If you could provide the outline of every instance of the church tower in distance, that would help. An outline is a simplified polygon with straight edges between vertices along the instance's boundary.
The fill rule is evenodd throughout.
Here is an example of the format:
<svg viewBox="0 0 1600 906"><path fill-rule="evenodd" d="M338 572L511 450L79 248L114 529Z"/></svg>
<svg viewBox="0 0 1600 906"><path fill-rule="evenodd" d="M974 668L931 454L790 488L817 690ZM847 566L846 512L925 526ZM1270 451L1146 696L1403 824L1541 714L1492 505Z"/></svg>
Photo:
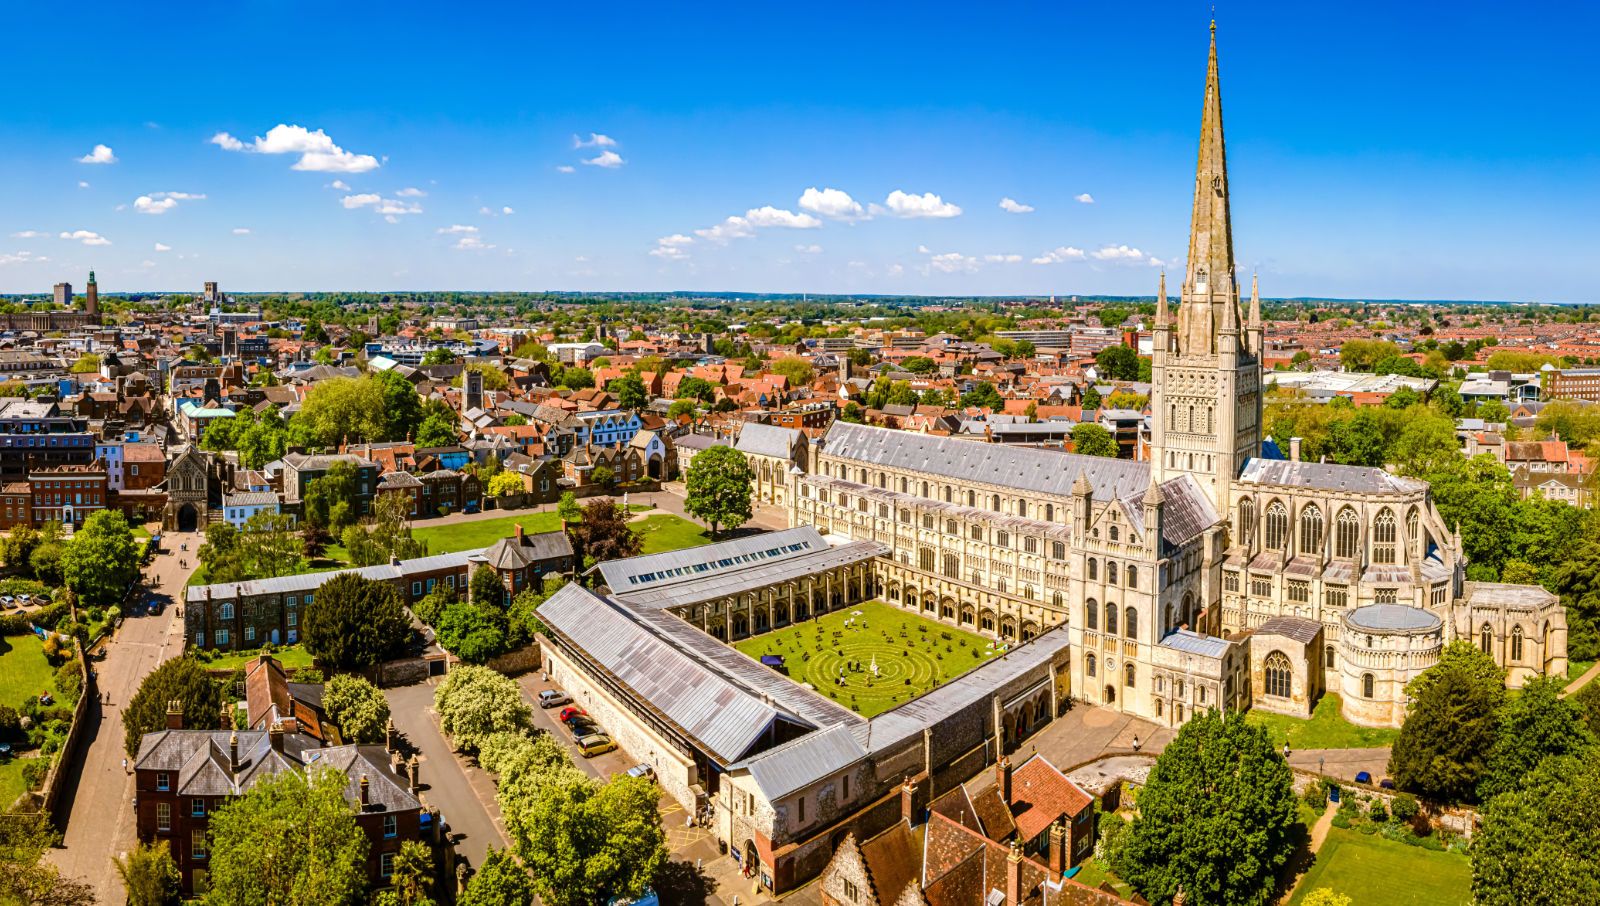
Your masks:
<svg viewBox="0 0 1600 906"><path fill-rule="evenodd" d="M1169 312L1164 274L1161 281L1153 330L1151 458L1156 475L1164 481L1186 473L1193 475L1210 496L1220 513L1229 512L1231 485L1249 458L1259 455L1261 434L1260 362L1262 335L1259 301L1253 282L1248 320L1241 316L1233 253L1228 183L1215 32L1213 21L1196 175L1187 266L1175 320Z"/></svg>

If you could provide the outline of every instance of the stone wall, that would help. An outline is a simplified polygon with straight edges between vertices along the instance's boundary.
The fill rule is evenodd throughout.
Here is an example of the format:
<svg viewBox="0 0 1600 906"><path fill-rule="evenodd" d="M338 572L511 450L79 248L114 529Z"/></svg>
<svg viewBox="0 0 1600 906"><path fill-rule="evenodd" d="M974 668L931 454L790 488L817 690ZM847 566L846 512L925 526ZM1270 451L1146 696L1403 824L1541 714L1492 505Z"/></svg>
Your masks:
<svg viewBox="0 0 1600 906"><path fill-rule="evenodd" d="M503 654L489 660L486 665L491 669L508 676L516 676L538 670L542 664L541 647L536 641L520 648Z"/></svg>
<svg viewBox="0 0 1600 906"><path fill-rule="evenodd" d="M73 762L86 734L86 717L90 700L97 700L100 693L94 677L88 667L86 653L80 643L73 641L82 681L82 690L74 709L72 722L66 738L38 792L24 795L32 798L39 809L48 814L57 826L64 826L71 801L60 796L67 782L68 766Z"/></svg>
<svg viewBox="0 0 1600 906"><path fill-rule="evenodd" d="M378 687L389 687L409 685L425 681L430 675L429 661L425 658L418 657L395 660L383 663L372 669L371 679Z"/></svg>

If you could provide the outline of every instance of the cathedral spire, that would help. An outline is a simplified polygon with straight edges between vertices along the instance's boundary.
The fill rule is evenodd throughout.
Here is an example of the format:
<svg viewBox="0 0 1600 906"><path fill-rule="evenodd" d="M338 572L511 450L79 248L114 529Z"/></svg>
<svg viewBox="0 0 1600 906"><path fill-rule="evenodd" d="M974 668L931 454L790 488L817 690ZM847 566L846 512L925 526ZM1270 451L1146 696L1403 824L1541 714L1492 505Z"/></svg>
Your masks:
<svg viewBox="0 0 1600 906"><path fill-rule="evenodd" d="M1215 336L1219 330L1237 330L1239 321L1237 288L1235 284L1228 183L1215 29L1213 21L1197 165L1186 276L1181 297L1179 317L1179 338L1183 351L1198 355L1219 351Z"/></svg>
<svg viewBox="0 0 1600 906"><path fill-rule="evenodd" d="M1253 327L1259 327L1261 323L1261 308L1258 287L1258 275L1253 274L1248 320L1248 324Z"/></svg>
<svg viewBox="0 0 1600 906"><path fill-rule="evenodd" d="M1169 312L1164 269L1160 274L1155 323L1156 328L1165 328L1169 322Z"/></svg>

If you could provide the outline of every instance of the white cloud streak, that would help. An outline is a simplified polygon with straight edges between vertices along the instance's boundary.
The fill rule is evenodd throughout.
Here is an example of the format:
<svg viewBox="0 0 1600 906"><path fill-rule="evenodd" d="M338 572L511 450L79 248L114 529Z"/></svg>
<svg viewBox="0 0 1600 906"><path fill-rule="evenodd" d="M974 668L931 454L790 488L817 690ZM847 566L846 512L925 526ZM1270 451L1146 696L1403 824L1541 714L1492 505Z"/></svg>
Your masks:
<svg viewBox="0 0 1600 906"><path fill-rule="evenodd" d="M78 158L78 162L86 164L106 165L118 162L112 148L104 144L96 144L90 153Z"/></svg>
<svg viewBox="0 0 1600 906"><path fill-rule="evenodd" d="M573 148L587 148L592 147L599 148L616 147L618 144L616 140L607 135L591 132L588 139L582 139L579 135L573 134Z"/></svg>
<svg viewBox="0 0 1600 906"><path fill-rule="evenodd" d="M350 152L339 146L321 129L313 130L297 125L279 124L268 131L264 137L257 137L248 144L225 132L216 133L209 142L229 151L268 154L299 154L299 158L291 167L296 170L320 172L361 173L378 168L381 164L375 156Z"/></svg>
<svg viewBox="0 0 1600 906"><path fill-rule="evenodd" d="M64 231L59 234L59 239L77 241L87 246L108 246L112 244L108 239L95 232L80 229L75 231Z"/></svg>
<svg viewBox="0 0 1600 906"><path fill-rule="evenodd" d="M619 154L610 150L605 150L595 157L583 160L583 164L608 169L621 168L626 162Z"/></svg>
<svg viewBox="0 0 1600 906"><path fill-rule="evenodd" d="M1086 256L1084 250L1068 246L1062 246L1031 259L1033 264L1044 265L1083 260Z"/></svg>
<svg viewBox="0 0 1600 906"><path fill-rule="evenodd" d="M833 188L818 189L811 186L803 193L798 202L800 208L835 220L850 221L864 219L866 215L865 209L846 192Z"/></svg>
<svg viewBox="0 0 1600 906"><path fill-rule="evenodd" d="M960 215L963 211L959 206L946 202L938 195L930 192L920 195L910 194L900 190L893 190L886 199L883 207L892 215L904 218L952 218Z"/></svg>
<svg viewBox="0 0 1600 906"><path fill-rule="evenodd" d="M1023 214L1035 211L1034 207L1017 201L1009 197L1003 197L999 203L999 207L1009 213L1016 214Z"/></svg>

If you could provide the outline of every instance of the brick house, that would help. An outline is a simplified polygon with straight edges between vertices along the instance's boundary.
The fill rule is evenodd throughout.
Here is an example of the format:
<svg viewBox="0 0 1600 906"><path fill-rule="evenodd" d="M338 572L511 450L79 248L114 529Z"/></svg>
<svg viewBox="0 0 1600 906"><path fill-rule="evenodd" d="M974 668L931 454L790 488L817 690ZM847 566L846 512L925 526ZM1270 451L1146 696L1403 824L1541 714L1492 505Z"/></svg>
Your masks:
<svg viewBox="0 0 1600 906"><path fill-rule="evenodd" d="M421 514L421 495L423 484L415 475L404 471L390 471L382 475L378 484L377 495L381 496L393 494L402 495L408 499L408 514L414 518Z"/></svg>
<svg viewBox="0 0 1600 906"><path fill-rule="evenodd" d="M570 573L574 566L574 552L569 536L562 530L527 535L518 523L512 536L501 540L483 552L483 561L495 569L505 587L508 599L528 588L540 589L545 575Z"/></svg>
<svg viewBox="0 0 1600 906"><path fill-rule="evenodd" d="M290 452L282 458L282 493L285 509L303 517L303 503L307 488L311 482L326 475L336 462L349 462L356 469L355 492L351 505L357 516L370 515L379 480L379 466L374 462L352 454L330 454L308 455Z"/></svg>
<svg viewBox="0 0 1600 906"><path fill-rule="evenodd" d="M108 473L102 465L98 462L88 465L67 465L30 469L28 480L32 497L32 517L36 526L52 521L81 526L90 515L106 509L108 494Z"/></svg>
<svg viewBox="0 0 1600 906"><path fill-rule="evenodd" d="M224 731L184 730L181 711L169 706L166 729L143 735L134 766L136 789L135 831L140 843L167 840L180 873L182 894L190 897L206 891L210 850L209 817L231 800L247 792L261 779L292 771L310 772L313 768L332 767L346 776L346 798L359 806L356 821L369 840L367 875L370 884L384 886L394 871L394 861L402 843L422 839L422 812L414 760L401 773L399 756L382 746L323 746L311 736L274 726L267 730Z"/></svg>

